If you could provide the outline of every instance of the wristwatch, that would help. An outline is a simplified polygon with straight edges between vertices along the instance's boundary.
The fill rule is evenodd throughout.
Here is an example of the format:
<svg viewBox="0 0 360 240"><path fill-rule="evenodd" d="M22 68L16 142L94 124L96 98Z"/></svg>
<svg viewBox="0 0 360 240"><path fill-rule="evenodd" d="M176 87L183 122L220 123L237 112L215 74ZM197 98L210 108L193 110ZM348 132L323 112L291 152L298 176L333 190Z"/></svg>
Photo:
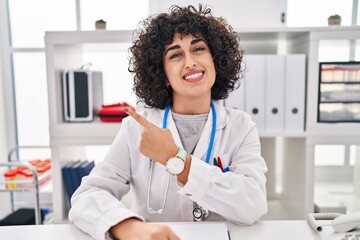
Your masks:
<svg viewBox="0 0 360 240"><path fill-rule="evenodd" d="M175 175L180 174L184 170L186 158L187 154L185 150L181 148L178 148L178 151L176 156L169 159L168 160L166 163L166 170L171 174Z"/></svg>

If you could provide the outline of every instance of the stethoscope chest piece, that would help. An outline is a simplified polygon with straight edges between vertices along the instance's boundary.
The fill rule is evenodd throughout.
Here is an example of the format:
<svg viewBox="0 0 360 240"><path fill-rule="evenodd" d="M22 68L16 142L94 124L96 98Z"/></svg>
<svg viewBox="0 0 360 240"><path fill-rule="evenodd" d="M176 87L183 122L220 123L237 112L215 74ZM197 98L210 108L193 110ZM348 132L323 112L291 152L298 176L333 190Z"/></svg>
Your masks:
<svg viewBox="0 0 360 240"><path fill-rule="evenodd" d="M203 208L200 206L196 206L193 210L193 217L195 221L201 221L205 220L208 216L209 215L209 211L207 209Z"/></svg>

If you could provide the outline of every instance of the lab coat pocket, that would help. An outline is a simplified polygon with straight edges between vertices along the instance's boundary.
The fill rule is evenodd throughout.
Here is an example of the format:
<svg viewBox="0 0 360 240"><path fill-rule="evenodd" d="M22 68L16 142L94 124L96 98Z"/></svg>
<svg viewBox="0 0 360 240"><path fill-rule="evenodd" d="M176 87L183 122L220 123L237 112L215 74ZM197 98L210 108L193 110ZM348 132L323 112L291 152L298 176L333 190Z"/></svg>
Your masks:
<svg viewBox="0 0 360 240"><path fill-rule="evenodd" d="M225 172L229 171L229 167L231 163L231 158L230 160L231 155L229 154L220 154L218 157L219 160L220 158L220 162L221 161L224 172Z"/></svg>

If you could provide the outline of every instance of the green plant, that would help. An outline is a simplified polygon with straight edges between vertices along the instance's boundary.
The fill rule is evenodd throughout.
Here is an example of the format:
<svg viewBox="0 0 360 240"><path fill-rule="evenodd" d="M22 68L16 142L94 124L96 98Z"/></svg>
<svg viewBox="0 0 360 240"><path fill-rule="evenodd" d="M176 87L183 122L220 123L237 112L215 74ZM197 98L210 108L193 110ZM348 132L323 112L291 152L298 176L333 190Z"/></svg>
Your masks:
<svg viewBox="0 0 360 240"><path fill-rule="evenodd" d="M328 20L329 19L341 19L341 16L337 14L329 16Z"/></svg>
<svg viewBox="0 0 360 240"><path fill-rule="evenodd" d="M94 23L100 23L98 24L102 23L105 24L107 22L102 19L99 20L98 20Z"/></svg>

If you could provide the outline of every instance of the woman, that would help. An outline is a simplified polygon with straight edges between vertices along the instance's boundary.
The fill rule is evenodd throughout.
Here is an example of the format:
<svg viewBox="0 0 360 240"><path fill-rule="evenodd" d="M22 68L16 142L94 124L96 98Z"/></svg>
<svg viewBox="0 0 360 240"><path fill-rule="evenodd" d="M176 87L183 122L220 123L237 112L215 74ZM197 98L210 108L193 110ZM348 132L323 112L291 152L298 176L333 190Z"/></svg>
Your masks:
<svg viewBox="0 0 360 240"><path fill-rule="evenodd" d="M267 212L265 181L266 164L260 154L260 144L256 126L243 111L225 108L219 100L225 99L234 88L241 72L242 53L236 32L222 19L213 17L209 9L199 5L198 11L192 6L184 7L172 6L170 13L164 13L148 18L138 32L138 36L131 48L130 71L134 73L134 89L137 95L148 107L139 114L129 109L128 113L131 117L124 119L120 130L104 160L96 166L72 197L72 207L69 214L70 221L95 238L102 239L107 235L123 240L132 239L179 239L167 225L145 223L149 222L211 220L226 220L238 223L252 224ZM127 209L119 200L129 191L130 186L134 194L134 200L131 210Z"/></svg>

